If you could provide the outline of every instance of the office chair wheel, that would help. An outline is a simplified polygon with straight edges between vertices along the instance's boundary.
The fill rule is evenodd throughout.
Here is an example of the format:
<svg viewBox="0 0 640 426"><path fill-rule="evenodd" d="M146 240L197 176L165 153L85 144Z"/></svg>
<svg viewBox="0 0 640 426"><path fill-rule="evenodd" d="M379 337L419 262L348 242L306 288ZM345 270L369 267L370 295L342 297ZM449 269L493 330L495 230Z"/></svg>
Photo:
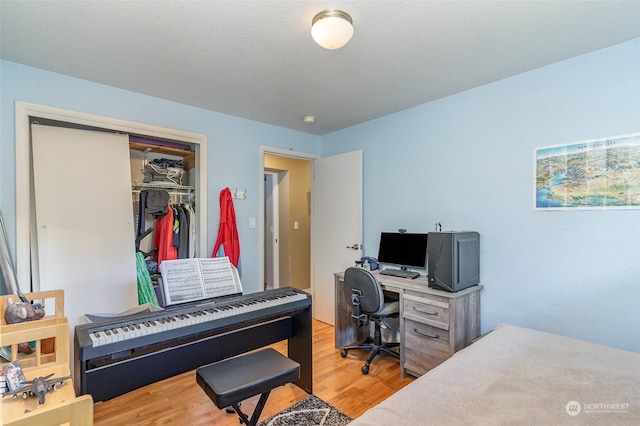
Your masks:
<svg viewBox="0 0 640 426"><path fill-rule="evenodd" d="M341 350L340 354L342 358L346 358L347 356L347 351L343 349L344 350Z"/></svg>
<svg viewBox="0 0 640 426"><path fill-rule="evenodd" d="M364 365L361 369L362 373L366 375L367 374L369 373L369 367L368 365Z"/></svg>

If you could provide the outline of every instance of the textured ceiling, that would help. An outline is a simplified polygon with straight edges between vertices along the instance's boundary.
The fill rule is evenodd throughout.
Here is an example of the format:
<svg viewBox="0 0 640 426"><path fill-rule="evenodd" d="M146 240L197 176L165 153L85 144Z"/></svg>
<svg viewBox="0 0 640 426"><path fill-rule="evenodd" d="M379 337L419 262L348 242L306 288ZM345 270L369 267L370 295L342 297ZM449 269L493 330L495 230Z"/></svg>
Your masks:
<svg viewBox="0 0 640 426"><path fill-rule="evenodd" d="M173 1L16 1L0 0L1 55L4 59L218 112L321 135L568 58L640 37L640 1L297 1L293 0ZM355 34L349 45L332 51L319 48L310 37L311 20L316 13L327 8L345 9L354 19ZM302 117L308 114L317 116L314 124L303 124Z"/></svg>

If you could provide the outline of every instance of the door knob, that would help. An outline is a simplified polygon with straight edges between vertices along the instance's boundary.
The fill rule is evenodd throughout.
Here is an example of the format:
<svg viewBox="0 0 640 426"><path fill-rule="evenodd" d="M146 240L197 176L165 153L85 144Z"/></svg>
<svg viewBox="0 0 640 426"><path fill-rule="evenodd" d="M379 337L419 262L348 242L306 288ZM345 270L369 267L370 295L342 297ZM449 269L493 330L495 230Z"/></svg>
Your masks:
<svg viewBox="0 0 640 426"><path fill-rule="evenodd" d="M360 245L356 243L357 244L355 244L351 246L347 246L346 248L349 248L354 250L358 250L360 249Z"/></svg>

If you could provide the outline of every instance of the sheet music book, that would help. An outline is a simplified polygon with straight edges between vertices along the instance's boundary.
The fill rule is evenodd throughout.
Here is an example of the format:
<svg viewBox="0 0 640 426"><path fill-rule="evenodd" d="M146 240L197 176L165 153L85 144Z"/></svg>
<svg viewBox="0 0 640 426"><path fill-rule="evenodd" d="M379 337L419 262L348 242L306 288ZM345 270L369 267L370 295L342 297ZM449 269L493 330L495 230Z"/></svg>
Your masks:
<svg viewBox="0 0 640 426"><path fill-rule="evenodd" d="M170 260L164 260L160 265L166 306L205 299L242 293L242 287L236 271L229 261L228 257L218 257L214 258L193 258Z"/></svg>

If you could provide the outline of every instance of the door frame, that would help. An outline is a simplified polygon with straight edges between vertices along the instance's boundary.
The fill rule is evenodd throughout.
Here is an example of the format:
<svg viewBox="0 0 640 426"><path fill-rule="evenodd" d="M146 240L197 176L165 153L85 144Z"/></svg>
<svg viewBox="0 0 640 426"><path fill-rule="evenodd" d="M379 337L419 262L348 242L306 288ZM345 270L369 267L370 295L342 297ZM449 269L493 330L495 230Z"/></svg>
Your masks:
<svg viewBox="0 0 640 426"><path fill-rule="evenodd" d="M314 165L314 160L321 158L319 155L279 148L261 145L259 159L260 163L259 172L259 218L258 222L261 229L259 229L259 245L260 249L259 260L259 269L258 273L261 280L264 278L265 269L264 260L265 255L264 250L264 225L265 221L264 214L264 176L265 170L264 158L265 154L311 161L311 173L313 173ZM313 236L311 236L310 271L310 283L312 295L314 290L313 273ZM311 211L311 230L313 225L313 205Z"/></svg>
<svg viewBox="0 0 640 426"><path fill-rule="evenodd" d="M32 202L30 123L30 117L43 118L81 125L178 141L193 144L196 158L196 212L198 216L198 250L201 255L207 252L208 235L207 218L207 135L184 131L142 123L86 113L38 104L16 101L15 106L15 138L16 230L16 268L18 285L23 292L31 292L31 232L33 219L31 214Z"/></svg>

